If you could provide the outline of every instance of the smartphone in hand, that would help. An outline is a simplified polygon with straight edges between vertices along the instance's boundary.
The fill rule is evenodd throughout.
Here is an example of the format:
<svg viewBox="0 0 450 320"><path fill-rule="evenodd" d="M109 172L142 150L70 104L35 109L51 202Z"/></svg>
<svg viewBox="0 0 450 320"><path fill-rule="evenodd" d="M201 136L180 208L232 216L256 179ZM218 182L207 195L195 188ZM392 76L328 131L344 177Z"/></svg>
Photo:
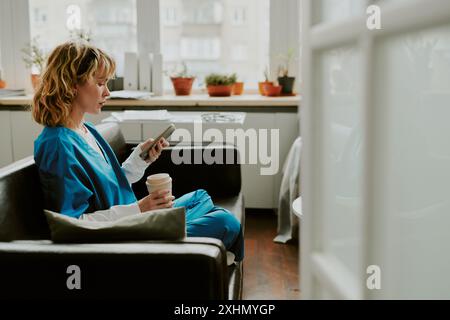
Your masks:
<svg viewBox="0 0 450 320"><path fill-rule="evenodd" d="M174 124L170 124L151 144L141 152L140 156L143 160L147 160L149 155L149 150L150 150L158 143L161 138L165 138L167 140L173 132L174 132L176 128Z"/></svg>

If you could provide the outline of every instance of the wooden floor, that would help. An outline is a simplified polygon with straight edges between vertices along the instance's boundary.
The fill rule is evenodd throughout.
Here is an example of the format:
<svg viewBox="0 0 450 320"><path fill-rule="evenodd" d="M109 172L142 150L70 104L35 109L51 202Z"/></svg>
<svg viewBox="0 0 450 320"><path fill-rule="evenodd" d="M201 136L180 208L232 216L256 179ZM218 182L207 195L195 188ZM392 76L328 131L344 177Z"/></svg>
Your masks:
<svg viewBox="0 0 450 320"><path fill-rule="evenodd" d="M281 299L286 300L299 299L298 250L298 240L289 242L286 244L281 244L273 242L277 232L277 217L275 214L259 213L251 213L246 213L245 236L245 253L244 266L243 289L243 299L272 299L277 300Z"/></svg>

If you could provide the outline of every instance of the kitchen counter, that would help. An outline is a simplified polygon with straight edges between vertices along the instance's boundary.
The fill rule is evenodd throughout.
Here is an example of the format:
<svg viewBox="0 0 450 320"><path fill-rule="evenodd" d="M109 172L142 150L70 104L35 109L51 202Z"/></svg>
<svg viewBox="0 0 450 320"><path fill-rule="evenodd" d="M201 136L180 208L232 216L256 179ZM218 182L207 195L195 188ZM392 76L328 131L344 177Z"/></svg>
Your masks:
<svg viewBox="0 0 450 320"><path fill-rule="evenodd" d="M124 110L129 109L138 110L168 108L166 109L176 111L199 110L197 111L208 110L239 111L256 112L276 111L285 112L296 112L301 100L300 96L266 97L256 94L249 94L240 96L222 97L210 97L205 94L196 94L189 96L180 96L168 95L157 97L153 97L145 100L123 99L109 99L103 108L104 111ZM32 96L11 97L5 97L0 99L0 110L22 110L31 104Z"/></svg>

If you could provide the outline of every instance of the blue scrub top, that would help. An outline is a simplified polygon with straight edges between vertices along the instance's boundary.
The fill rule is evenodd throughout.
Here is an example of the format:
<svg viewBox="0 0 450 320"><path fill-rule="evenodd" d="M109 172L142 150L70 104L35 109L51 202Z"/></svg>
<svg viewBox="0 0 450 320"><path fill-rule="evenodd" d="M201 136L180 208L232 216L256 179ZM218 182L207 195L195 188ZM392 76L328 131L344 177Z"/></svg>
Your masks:
<svg viewBox="0 0 450 320"><path fill-rule="evenodd" d="M38 168L43 191L45 208L72 217L79 218L82 214L107 209L115 205L124 205L138 202L126 177L113 151L109 145L97 131L91 123L84 123L95 138L106 159L89 145L84 138L74 131L63 126L53 127L45 127L34 143L34 159Z"/></svg>

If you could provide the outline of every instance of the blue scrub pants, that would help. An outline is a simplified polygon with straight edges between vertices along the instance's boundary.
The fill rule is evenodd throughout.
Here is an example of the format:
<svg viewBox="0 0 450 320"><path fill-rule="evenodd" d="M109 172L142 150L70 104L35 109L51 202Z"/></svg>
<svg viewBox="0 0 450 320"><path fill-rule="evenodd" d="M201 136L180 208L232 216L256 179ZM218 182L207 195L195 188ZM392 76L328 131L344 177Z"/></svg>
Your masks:
<svg viewBox="0 0 450 320"><path fill-rule="evenodd" d="M220 207L214 205L211 198L207 192L202 189L188 193L174 200L174 207L185 207L186 213L186 220L187 236L192 237L210 237L222 240L227 250L235 253L235 261L242 261L244 257L244 243L241 224L238 220L231 212L224 208Z"/></svg>

